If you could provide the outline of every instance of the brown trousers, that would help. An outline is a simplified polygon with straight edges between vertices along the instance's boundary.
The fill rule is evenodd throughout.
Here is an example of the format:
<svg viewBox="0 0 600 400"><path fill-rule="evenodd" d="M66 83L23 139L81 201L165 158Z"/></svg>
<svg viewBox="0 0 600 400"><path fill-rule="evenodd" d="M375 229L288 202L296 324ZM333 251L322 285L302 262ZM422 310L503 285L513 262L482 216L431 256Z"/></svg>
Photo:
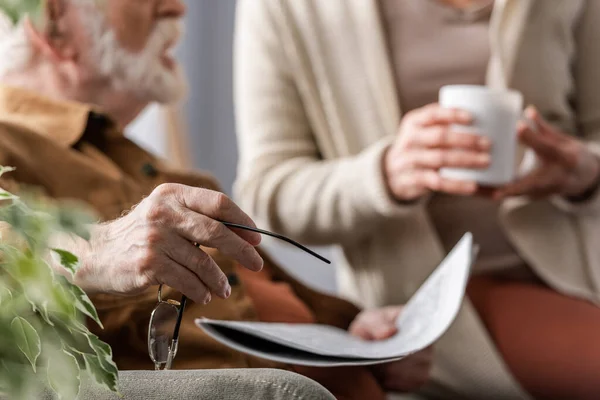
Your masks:
<svg viewBox="0 0 600 400"><path fill-rule="evenodd" d="M525 389L537 399L600 400L600 308L588 302L564 296L540 284L518 282L487 277L477 277L471 280L468 290L468 294L513 374Z"/></svg>
<svg viewBox="0 0 600 400"><path fill-rule="evenodd" d="M281 282L273 282L268 270L264 270L259 273L250 272L240 267L238 273L244 282L247 293L254 303L259 320L264 322L315 323L314 317L306 305L302 303L294 293L288 284ZM314 380L318 382L329 390L338 400L385 400L385 395L384 391L368 367L345 368L317 368L298 366L292 366L291 370Z"/></svg>

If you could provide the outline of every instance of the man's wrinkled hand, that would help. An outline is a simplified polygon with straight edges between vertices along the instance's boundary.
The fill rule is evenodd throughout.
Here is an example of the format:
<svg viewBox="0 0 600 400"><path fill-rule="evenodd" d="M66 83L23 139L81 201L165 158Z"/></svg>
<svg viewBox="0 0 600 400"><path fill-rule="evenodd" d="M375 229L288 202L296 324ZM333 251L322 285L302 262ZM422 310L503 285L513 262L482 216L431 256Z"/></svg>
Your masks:
<svg viewBox="0 0 600 400"><path fill-rule="evenodd" d="M380 382L386 390L402 393L406 393L416 391L429 381L431 367L433 359L433 348L428 348L399 361L372 367L374 372ZM349 329L350 333L365 340L384 340L396 334L397 330L396 321L402 311L402 306L396 306L362 311L355 319Z"/></svg>
<svg viewBox="0 0 600 400"><path fill-rule="evenodd" d="M175 184L165 184L158 187L129 214L117 220L94 227L89 248L81 257L82 265L74 280L86 290L128 295L139 294L151 286L165 284L179 291L197 303L206 304L215 295L224 299L230 296L231 288L226 277L214 260L193 243L209 248L215 248L225 255L234 259L250 270L259 271L264 262L254 247L262 241L258 233L230 229L218 221L223 221L255 227L254 222L225 195L214 191Z"/></svg>

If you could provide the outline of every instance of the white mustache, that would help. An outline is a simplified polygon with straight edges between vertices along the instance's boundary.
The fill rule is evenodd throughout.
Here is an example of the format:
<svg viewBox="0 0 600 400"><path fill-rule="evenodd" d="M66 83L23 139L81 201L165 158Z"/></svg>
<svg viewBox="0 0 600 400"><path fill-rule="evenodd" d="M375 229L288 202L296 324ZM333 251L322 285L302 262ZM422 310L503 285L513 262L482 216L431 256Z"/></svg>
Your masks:
<svg viewBox="0 0 600 400"><path fill-rule="evenodd" d="M179 43L184 31L184 25L182 21L172 19L168 20L159 21L151 34L147 47L154 50L164 51L166 46L172 47Z"/></svg>

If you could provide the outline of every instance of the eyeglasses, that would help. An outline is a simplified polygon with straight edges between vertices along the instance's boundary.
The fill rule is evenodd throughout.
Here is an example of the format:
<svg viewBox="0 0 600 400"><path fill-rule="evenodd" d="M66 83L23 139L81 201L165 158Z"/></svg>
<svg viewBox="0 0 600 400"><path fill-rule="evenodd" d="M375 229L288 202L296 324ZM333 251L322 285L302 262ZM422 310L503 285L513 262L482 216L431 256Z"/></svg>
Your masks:
<svg viewBox="0 0 600 400"><path fill-rule="evenodd" d="M150 358L154 362L156 371L163 368L167 370L172 368L173 362L178 350L180 327L187 300L186 296L182 296L180 301L169 299L165 300L162 296L162 285L160 285L158 291L158 303L151 314L148 332L148 350ZM288 243L302 250L327 264L332 264L329 260L308 248L284 236L271 232L260 229L242 225L225 222L221 222L227 227L244 230L251 231L278 239ZM194 243L195 247L199 247L198 243Z"/></svg>

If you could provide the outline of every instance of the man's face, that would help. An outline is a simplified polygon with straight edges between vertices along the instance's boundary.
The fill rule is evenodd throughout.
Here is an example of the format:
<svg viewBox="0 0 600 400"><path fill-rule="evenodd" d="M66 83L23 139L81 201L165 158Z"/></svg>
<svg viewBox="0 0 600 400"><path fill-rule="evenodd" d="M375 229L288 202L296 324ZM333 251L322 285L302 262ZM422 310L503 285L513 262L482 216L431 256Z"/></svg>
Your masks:
<svg viewBox="0 0 600 400"><path fill-rule="evenodd" d="M117 90L134 95L139 100L150 102L170 103L178 100L185 94L186 82L180 67L170 53L181 37L181 19L186 11L180 0L105 0L105 14L93 12L91 8L82 7L80 15L81 28L87 33L81 56L82 62L93 76L107 80Z"/></svg>

